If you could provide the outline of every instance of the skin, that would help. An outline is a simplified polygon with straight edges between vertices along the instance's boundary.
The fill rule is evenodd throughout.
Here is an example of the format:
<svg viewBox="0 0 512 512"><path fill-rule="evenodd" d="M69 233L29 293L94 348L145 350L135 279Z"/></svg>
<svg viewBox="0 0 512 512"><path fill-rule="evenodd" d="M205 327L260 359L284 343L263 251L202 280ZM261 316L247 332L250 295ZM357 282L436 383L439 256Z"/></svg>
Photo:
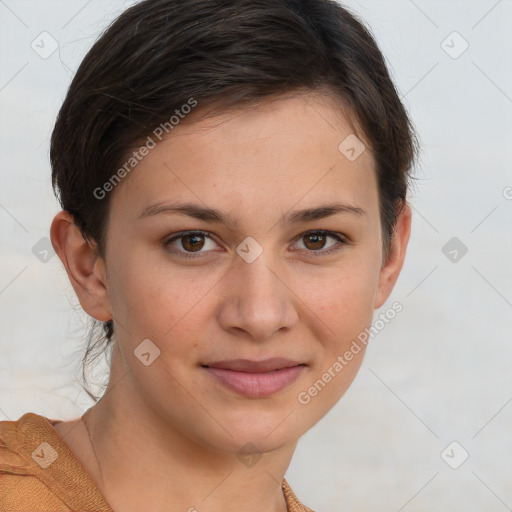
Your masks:
<svg viewBox="0 0 512 512"><path fill-rule="evenodd" d="M322 376L349 347L358 334L371 325L373 312L386 302L402 267L410 232L411 211L408 205L398 218L387 261L383 261L378 191L373 157L369 148L351 162L337 148L354 131L331 96L311 92L264 101L257 106L198 120L199 109L152 150L112 192L105 259L97 257L64 210L56 214L51 227L51 239L85 312L100 321L114 320L117 333L109 385L103 398L81 418L54 426L77 455L116 512L181 510L286 512L286 506L280 486L299 438L333 407L351 384L362 362L364 348L306 405L296 398ZM267 398L245 398L219 384L200 365L219 360L241 358L260 360L276 356L291 358L307 365L295 382ZM138 213L153 203L179 201L215 208L237 220L236 226L164 213L137 220ZM364 215L347 212L293 225L286 221L290 212L338 202L362 208ZM143 339L151 339L161 354L147 367L133 353ZM249 235L264 249L256 260L248 264L235 249ZM190 237L164 245L171 235L188 230L206 230L212 238L199 238L199 253L194 251ZM250 441L262 457L250 468L236 454ZM328 236L323 244L303 234L311 230L330 230L345 237L345 245ZM196 257L183 257L187 250Z"/></svg>

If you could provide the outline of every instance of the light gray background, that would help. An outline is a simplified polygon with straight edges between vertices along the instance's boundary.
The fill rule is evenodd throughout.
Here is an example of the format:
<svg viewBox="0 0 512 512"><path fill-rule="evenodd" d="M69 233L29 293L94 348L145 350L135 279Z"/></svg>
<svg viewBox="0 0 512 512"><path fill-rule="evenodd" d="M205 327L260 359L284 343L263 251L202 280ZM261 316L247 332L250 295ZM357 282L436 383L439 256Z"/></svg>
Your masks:
<svg viewBox="0 0 512 512"><path fill-rule="evenodd" d="M356 380L337 406L301 439L286 477L301 501L321 512L455 510L497 512L512 510L512 342L512 236L511 112L512 106L512 0L434 1L419 0L373 1L345 1L370 25L391 67L394 78L420 134L423 150L411 201L414 208L413 231L404 270L385 309L398 299L405 309L372 340ZM17 419L28 410L59 419L77 418L92 403L75 380L85 339L84 319L63 267L56 255L44 264L33 252L33 247L49 234L50 222L59 208L50 187L49 139L55 118L75 69L102 29L133 1L67 0L0 0L1 189L0 194L1 255L0 296L0 419ZM30 46L44 30L58 42L58 49L44 60ZM454 263L441 251L450 238L457 237L469 250ZM452 465L467 451L470 458L453 470L440 455L453 440L459 444L447 452ZM470 46L458 57L464 41L451 33L457 31Z"/></svg>

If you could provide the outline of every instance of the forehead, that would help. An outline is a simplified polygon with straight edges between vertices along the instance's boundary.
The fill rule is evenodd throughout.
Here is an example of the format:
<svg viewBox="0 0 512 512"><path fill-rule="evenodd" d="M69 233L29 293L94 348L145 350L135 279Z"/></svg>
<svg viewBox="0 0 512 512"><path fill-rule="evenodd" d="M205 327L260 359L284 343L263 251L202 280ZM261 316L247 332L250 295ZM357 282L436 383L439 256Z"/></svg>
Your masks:
<svg viewBox="0 0 512 512"><path fill-rule="evenodd" d="M224 210L229 207L237 217L236 210L243 206L245 212L254 214L259 208L261 216L267 206L272 207L281 202L281 210L286 210L287 203L303 203L304 208L314 201L370 201L375 197L376 187L373 157L369 147L356 136L339 103L333 97L321 94L309 93L266 100L246 108L235 109L212 116L202 117L208 109L199 109L181 124L175 126L168 136L156 144L125 179L114 190L116 209L123 209L123 215L134 216L152 203L173 200L191 200Z"/></svg>

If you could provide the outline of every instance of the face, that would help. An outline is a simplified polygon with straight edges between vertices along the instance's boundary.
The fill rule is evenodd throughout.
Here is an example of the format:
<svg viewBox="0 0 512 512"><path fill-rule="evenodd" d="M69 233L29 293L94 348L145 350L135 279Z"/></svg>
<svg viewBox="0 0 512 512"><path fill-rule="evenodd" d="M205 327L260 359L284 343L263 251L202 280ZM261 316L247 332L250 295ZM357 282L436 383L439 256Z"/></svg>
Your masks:
<svg viewBox="0 0 512 512"><path fill-rule="evenodd" d="M361 332L371 325L373 312L388 296L400 269L383 267L378 190L373 158L368 148L354 160L352 153L338 147L353 131L332 98L311 93L264 102L254 107L176 126L170 136L158 144L112 192L105 260L105 307L112 313L116 327L119 358L112 363L125 366L128 374L118 385L127 391L138 414L151 413L165 421L186 438L217 449L236 452L249 442L263 452L294 442L334 406L352 382L360 366L365 348L360 342L359 352L350 348Z"/></svg>

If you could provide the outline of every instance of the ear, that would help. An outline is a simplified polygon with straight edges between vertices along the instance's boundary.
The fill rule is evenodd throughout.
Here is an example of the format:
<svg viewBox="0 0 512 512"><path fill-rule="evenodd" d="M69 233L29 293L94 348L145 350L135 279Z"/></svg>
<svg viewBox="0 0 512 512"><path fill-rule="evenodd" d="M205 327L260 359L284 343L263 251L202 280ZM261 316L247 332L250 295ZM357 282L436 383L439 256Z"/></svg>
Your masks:
<svg viewBox="0 0 512 512"><path fill-rule="evenodd" d="M388 298L397 280L403 265L411 229L411 216L412 214L410 206L406 203L402 211L397 218L394 232L394 236L391 241L389 255L386 261L381 268L375 300L374 309L380 308Z"/></svg>
<svg viewBox="0 0 512 512"><path fill-rule="evenodd" d="M84 311L94 318L103 322L113 319L112 309L110 305L106 283L106 269L104 260L95 253L96 246L89 243L84 239L72 216L69 212L62 210L53 219L50 230L51 241L55 251L64 265L71 283Z"/></svg>

